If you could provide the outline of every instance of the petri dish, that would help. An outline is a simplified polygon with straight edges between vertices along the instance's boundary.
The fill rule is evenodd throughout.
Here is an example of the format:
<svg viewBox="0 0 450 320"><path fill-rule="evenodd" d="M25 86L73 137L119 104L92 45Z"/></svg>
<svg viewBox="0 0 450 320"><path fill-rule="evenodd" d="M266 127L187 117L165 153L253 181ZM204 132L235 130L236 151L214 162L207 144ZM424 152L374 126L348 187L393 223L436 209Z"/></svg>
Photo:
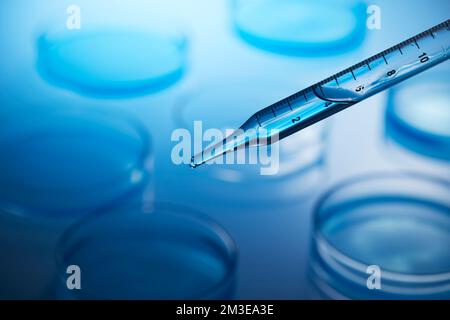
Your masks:
<svg viewBox="0 0 450 320"><path fill-rule="evenodd" d="M106 24L89 24L78 30L62 29L53 29L41 33L37 40L37 68L41 76L53 85L77 92L83 95L105 98L117 98L144 95L154 93L164 89L176 83L182 77L186 65L187 49L186 38L184 34L180 32L151 26L142 27L120 26Z"/></svg>
<svg viewBox="0 0 450 320"><path fill-rule="evenodd" d="M450 165L450 93L450 81L448 77L448 69L439 67L435 70L431 70L391 89L389 93L385 116L385 132L387 142L400 148L405 154L409 154L411 159L416 158L428 159L428 163L432 162Z"/></svg>
<svg viewBox="0 0 450 320"><path fill-rule="evenodd" d="M313 242L310 262L311 278L321 293L328 298L347 299L450 299L450 252L448 248L450 241L450 181L413 173L383 173L359 177L337 185L322 196L315 209ZM370 275L367 268L374 265L379 267L381 274L379 290L368 290L367 281Z"/></svg>
<svg viewBox="0 0 450 320"><path fill-rule="evenodd" d="M278 53L292 55L327 55L350 50L360 45L365 37L366 21L366 5L361 1L347 1L321 0L317 1L299 0L233 0L232 5L232 11L234 27L240 37L247 42L262 49Z"/></svg>
<svg viewBox="0 0 450 320"><path fill-rule="evenodd" d="M46 297L46 290L48 285L54 276L54 247L60 233L68 225L61 223L51 223L29 217L12 215L0 208L0 256L5 257L0 265L0 299L41 299Z"/></svg>
<svg viewBox="0 0 450 320"><path fill-rule="evenodd" d="M277 200L298 200L299 196L308 194L324 179L324 169L328 124L319 124L308 128L296 135L287 138L279 142L276 147L252 148L257 158L260 153L271 155L270 161L261 162L259 157L257 163L250 163L250 153L245 154L244 164L238 164L237 157L229 164L224 158L222 164L208 164L190 171L186 174L191 192L197 190L200 195L208 195L208 199L212 200L213 205L218 205L214 198L228 197L242 205L248 205L253 207L261 203L265 206ZM194 129L194 121L201 121L202 131L199 137L210 129L216 129L226 135L226 130L232 130L238 128L244 121L248 117L263 106L271 104L282 96L287 95L285 88L290 88L279 83L265 83L261 85L250 85L259 81L249 79L244 84L234 79L222 82L210 83L199 90L194 89L180 97L173 110L173 116L176 127L187 129L193 137L197 134ZM271 168L275 170L269 174L263 174L262 170ZM214 183L214 188L206 187ZM238 192L240 187L246 192ZM203 146L209 144L204 141Z"/></svg>
<svg viewBox="0 0 450 320"><path fill-rule="evenodd" d="M195 211L177 205L160 203L148 204L138 202L83 219L68 229L61 239L57 252L57 265L61 272L62 282L57 295L62 299L225 299L231 297L234 285L234 278L237 261L237 250L233 241L221 226ZM66 268L70 265L78 265L82 273L82 289L70 291L66 287Z"/></svg>
<svg viewBox="0 0 450 320"><path fill-rule="evenodd" d="M110 110L106 113L92 110L68 108L64 110L49 110L42 112L28 110L25 117L20 113L7 118L1 129L0 146L1 161L0 172L0 211L4 214L61 218L88 213L102 207L106 207L133 195L137 195L148 186L149 176L148 169L151 162L151 149L150 136L141 123L126 115Z"/></svg>

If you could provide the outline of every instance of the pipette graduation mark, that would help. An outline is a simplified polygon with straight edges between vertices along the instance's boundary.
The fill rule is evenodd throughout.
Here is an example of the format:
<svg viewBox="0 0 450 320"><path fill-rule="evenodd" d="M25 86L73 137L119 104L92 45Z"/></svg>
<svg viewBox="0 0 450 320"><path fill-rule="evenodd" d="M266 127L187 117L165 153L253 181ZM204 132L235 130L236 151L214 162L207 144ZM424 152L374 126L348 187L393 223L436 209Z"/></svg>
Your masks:
<svg viewBox="0 0 450 320"><path fill-rule="evenodd" d="M254 114L231 136L216 144L208 147L191 159L191 167L195 167L242 147L255 146L271 143L271 138L274 133L278 134L281 139L349 107L396 84L449 59L450 39L450 20L446 21L334 75L318 83L296 93Z"/></svg>

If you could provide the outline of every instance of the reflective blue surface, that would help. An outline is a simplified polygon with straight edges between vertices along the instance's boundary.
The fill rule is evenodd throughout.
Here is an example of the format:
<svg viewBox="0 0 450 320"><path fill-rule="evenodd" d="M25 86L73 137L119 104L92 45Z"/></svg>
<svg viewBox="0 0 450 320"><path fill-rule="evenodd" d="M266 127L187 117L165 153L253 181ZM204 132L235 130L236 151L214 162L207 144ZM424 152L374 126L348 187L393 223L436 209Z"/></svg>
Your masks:
<svg viewBox="0 0 450 320"><path fill-rule="evenodd" d="M226 232L216 223L189 209L166 204L144 205L137 203L90 217L77 223L64 234L58 249L59 267L62 276L58 298L103 299L223 299L232 297L237 256L235 244ZM83 272L83 285L85 289L80 291L70 291L65 288L66 265L78 264Z"/></svg>
<svg viewBox="0 0 450 320"><path fill-rule="evenodd" d="M315 215L315 230L311 268L319 288L333 298L340 297L365 299L370 297L391 299L408 298L450 298L450 252L447 247L450 242L450 202L448 196L450 192L450 182L409 174L378 174L367 177L361 177L336 187L319 202ZM381 270L381 290L372 291L367 288L366 283L368 277L366 270L369 265L377 265Z"/></svg>
<svg viewBox="0 0 450 320"><path fill-rule="evenodd" d="M97 111L65 110L58 111L48 111L40 114L30 111L25 119L19 112L9 118L2 128L2 135L0 139L0 152L2 156L0 162L0 211L20 215L40 215L64 218L71 214L84 214L111 203L122 197L143 189L148 180L149 173L145 171L146 160L150 155L150 138L139 122L120 113L105 115Z"/></svg>
<svg viewBox="0 0 450 320"><path fill-rule="evenodd" d="M450 83L447 66L437 67L437 70L431 70L391 90L386 111L386 130L387 136L398 144L417 154L446 161L450 161L450 116L449 108L450 104Z"/></svg>
<svg viewBox="0 0 450 320"><path fill-rule="evenodd" d="M324 168L326 160L327 128L327 123L321 123L306 130L300 135L293 136L279 144L280 157L272 157L270 164L265 163L249 164L249 154L246 154L246 165L237 163L212 165L208 164L197 169L184 172L180 172L179 182L187 182L192 190L187 196L195 200L193 193L207 194L208 198L202 203L211 202L211 206L217 206L217 202L227 199L246 207L255 207L278 205L288 202L295 202L313 192L326 175ZM252 86L256 79L246 84L235 79L223 80L216 83L209 83L180 96L173 109L173 120L176 128L186 128L194 135L194 121L202 121L203 134L207 129L220 129L225 136L225 130L232 130L237 127L241 120L240 114L250 114L259 106L267 104L283 94L284 88L280 83L266 83L263 88L271 88L265 93L262 86ZM277 168L277 173L273 175L261 175L261 169L270 167ZM251 150L256 153L261 152L270 154L276 151L262 147L257 150ZM226 84L233 94L229 94L221 88ZM228 203L222 203L225 208Z"/></svg>
<svg viewBox="0 0 450 320"><path fill-rule="evenodd" d="M318 33L322 40L313 47L327 47L326 54L303 54L270 48L243 40L234 23L235 12L228 1L134 0L123 2L104 0L77 0L82 10L82 31L113 33L130 29L121 27L136 19L165 24L168 19L186 22L183 32L189 45L183 76L165 87L147 91L135 88L133 81L126 81L125 89L113 94L108 90L109 82L89 82L89 88L44 75L38 64L37 39L53 29L40 27L42 21L59 20L65 27L67 2L18 0L0 3L0 44L3 49L0 55L0 137L6 135L5 124L10 116L20 112L18 129L30 128L27 123L46 116L48 112L83 109L97 111L106 117L119 110L138 118L152 137L153 170L147 169L155 183L155 199L209 209L202 211L226 228L235 241L240 253L234 298L253 299L308 299L315 290L309 287L307 267L312 260L309 256L313 207L321 193L339 181L379 170L397 170L405 168L405 161L393 161L385 143L385 94L377 95L342 113L335 115L327 132L325 178L308 190L308 197L293 198L289 205L279 199L278 176L266 179L246 174L240 176L242 184L220 180L212 167L196 174L186 166L176 166L171 160L172 143L170 139L173 129L186 123L173 121L174 107L184 93L190 94L194 90L207 99L211 84L220 83L221 99L240 106L245 102L246 107L231 113L217 107L199 107L196 111L197 120L223 119L223 124L240 124L249 114L316 82L447 19L450 9L448 0L427 1L387 0L370 1L382 9L381 30L366 30L362 43L355 40L355 46L341 48L324 37L329 33ZM0 255L6 258L1 261L0 284L1 297L48 297L42 292L49 278L56 275L52 242L48 238L48 232L41 215L26 215L31 221L20 219L9 210L7 215L0 215ZM114 163L130 160L136 137L124 128L127 138L121 141L122 126L106 129L108 121L101 120L99 124L82 126L88 131L77 131L84 139L78 145L87 144L90 138L116 150ZM129 260L120 265L112 263L112 271L132 272L141 254L133 255L142 248L138 243ZM255 194L266 203L261 205L252 199L243 207L241 199L254 188L263 180L264 192ZM283 152L293 168L297 168L298 144L289 142ZM212 277L198 277L198 287L207 286L218 279L217 275L226 269L212 263ZM152 37L160 31L143 25L131 29L132 33ZM197 247L188 258L175 248L172 252L182 259L196 259L204 256L203 246ZM306 183L301 179L293 179L294 183L290 189L303 195ZM111 132L113 144L108 144L108 139L93 139L97 125L99 132ZM350 20L341 20L335 30L347 32L354 25ZM88 188L91 200L96 202L95 192L111 188ZM217 184L227 184L231 190L221 196ZM57 74L73 81L63 64ZM214 250L206 250L207 261L224 261L212 257ZM90 248L84 246L77 257L89 259L98 257L80 253ZM448 175L448 166L435 172L440 178ZM101 68L88 62L84 72ZM205 99L216 106L227 106L219 100ZM357 25L364 25L367 15L358 17ZM320 12L316 18L307 20L313 25L322 18ZM65 121L72 126L75 120L70 117L59 124L62 128ZM294 31L285 30L283 34L305 36ZM125 176L127 171L118 165L119 176ZM446 258L436 259L435 264L445 265ZM130 293L138 294L139 287L130 287ZM431 157L426 157L425 167L434 162ZM96 170L86 182L96 180ZM112 24L101 23L111 15ZM0 180L1 189L11 189ZM126 220L122 225L133 225L132 220ZM96 154L96 147L89 147L91 154ZM101 244L100 249L111 250L109 246ZM104 165L96 163L100 173ZM57 147L70 153L71 148ZM320 279L325 283L329 272ZM298 135L291 141L304 139ZM65 178L80 180L67 174ZM98 22L93 29L90 22ZM149 19L156 14L160 19ZM0 152L0 164L4 156Z"/></svg>
<svg viewBox="0 0 450 320"><path fill-rule="evenodd" d="M38 43L39 59L38 63L41 74L55 85L67 87L85 94L100 96L129 96L149 93L160 90L179 80L182 75L185 65L185 45L183 39L172 38L166 35L150 32L100 29L87 31L81 30L66 31L58 36L46 34L39 38Z"/></svg>
<svg viewBox="0 0 450 320"><path fill-rule="evenodd" d="M329 55L337 52L348 51L360 44L366 32L365 28L366 6L362 2L354 1L310 1L284 0L280 1L270 0L259 1L249 0L233 0L233 18L236 30L243 39L256 46L267 50L285 54L302 55Z"/></svg>

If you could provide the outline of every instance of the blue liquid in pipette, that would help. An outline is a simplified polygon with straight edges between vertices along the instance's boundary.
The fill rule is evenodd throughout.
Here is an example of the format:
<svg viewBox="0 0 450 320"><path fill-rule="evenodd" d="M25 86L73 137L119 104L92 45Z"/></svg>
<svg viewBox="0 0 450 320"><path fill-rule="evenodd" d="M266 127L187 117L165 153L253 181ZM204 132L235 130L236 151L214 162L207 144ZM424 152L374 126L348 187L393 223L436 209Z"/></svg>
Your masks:
<svg viewBox="0 0 450 320"><path fill-rule="evenodd" d="M257 112L245 121L240 127L233 139L227 139L207 148L192 157L191 164L193 168L241 147L246 147L250 145L249 141L268 141L276 134L282 139L349 107L415 75L449 59L450 41L450 33L449 20L440 24L375 55L320 82L296 93ZM251 138L244 132L253 130Z"/></svg>
<svg viewBox="0 0 450 320"><path fill-rule="evenodd" d="M68 291L63 285L60 297L69 297L79 299L222 299L230 298L233 290L236 261L236 249L233 241L219 225L187 209L153 203L143 206L141 201L122 206L118 206L100 214L91 215L79 221L64 234L57 251L57 261L61 268L62 278L65 278L65 266L77 263L83 271L84 290Z"/></svg>
<svg viewBox="0 0 450 320"><path fill-rule="evenodd" d="M83 279L86 289L79 293L75 292L75 296L84 299L93 299L97 298L106 299L186 299L203 296L204 289L213 287L221 281L227 271L221 260L206 252L192 246L166 242L157 239L153 242L131 241L124 239L117 235L119 241L114 241L114 250L108 242L89 243L89 248L73 255L70 259L73 263L78 262L83 271Z"/></svg>

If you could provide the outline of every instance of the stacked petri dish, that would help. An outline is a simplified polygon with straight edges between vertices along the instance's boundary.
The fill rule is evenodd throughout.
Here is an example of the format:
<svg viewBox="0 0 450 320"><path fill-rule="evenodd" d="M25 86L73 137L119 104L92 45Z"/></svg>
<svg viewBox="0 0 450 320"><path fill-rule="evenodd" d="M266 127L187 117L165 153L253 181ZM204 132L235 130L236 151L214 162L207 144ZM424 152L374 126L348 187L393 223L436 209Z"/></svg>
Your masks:
<svg viewBox="0 0 450 320"><path fill-rule="evenodd" d="M46 283L41 283L51 279L54 268L54 248L58 237L64 228L79 217L135 198L139 199L152 192L151 179L152 150L149 135L139 122L121 113L110 111L108 113L80 108L63 108L59 110L47 108L26 108L21 111L15 110L6 117L1 129L0 146L1 161L0 172L0 215L3 240L0 248L2 255L11 257L6 264L2 264L2 286L6 295L16 291L19 297L37 298L44 294ZM39 279L38 283L31 287L32 279Z"/></svg>
<svg viewBox="0 0 450 320"><path fill-rule="evenodd" d="M131 6L118 3L108 4L103 1L99 3L83 3L83 20L79 21L79 26L69 20L65 21L56 21L41 27L36 39L37 55L37 67L41 76L51 84L84 95L103 98L124 98L154 93L173 85L181 78L184 72L187 58L187 38L178 22L169 22L166 15L158 15L158 10L149 3L140 2L138 6ZM128 15L134 19L123 18Z"/></svg>
<svg viewBox="0 0 450 320"><path fill-rule="evenodd" d="M214 208L227 207L227 203L246 208L258 209L269 206L287 204L294 202L316 190L326 176L324 165L326 154L327 124L323 123L311 127L272 146L249 151L238 161L238 155L231 159L223 158L221 163L206 164L193 170L179 170L178 183L171 188L180 188L176 196L183 197L183 201L196 205L200 198L202 204ZM226 136L226 130L236 129L250 116L260 108L273 102L287 94L280 83L265 83L258 85L261 81L230 79L202 86L202 92L192 90L187 94L181 96L173 111L173 116L176 129L185 129L189 131L193 142L191 152L194 152L195 144L208 129L217 130ZM257 157L262 154L269 155L265 162ZM256 153L256 161L251 163L251 152ZM203 141L203 147L209 144Z"/></svg>
<svg viewBox="0 0 450 320"><path fill-rule="evenodd" d="M57 250L57 263L60 276L56 294L59 299L224 299L231 298L234 290L237 252L234 242L223 228L208 218L190 209L170 204L136 202L88 217L74 224L62 237ZM69 290L66 285L68 277L67 266L77 265L82 271L82 290Z"/></svg>
<svg viewBox="0 0 450 320"><path fill-rule="evenodd" d="M0 297L45 298L52 294L55 267L54 256L56 241L66 227L83 216L88 216L116 208L127 203L143 201L150 204L154 199L153 174L153 151L148 128L125 112L113 108L109 102L155 93L176 83L184 74L187 56L187 42L184 28L160 11L160 6L150 1L132 0L124 4L103 0L95 1L80 0L77 5L63 6L49 6L47 13L55 9L54 20L49 13L44 24L35 27L36 72L49 84L42 93L46 104L51 105L54 96L62 96L55 90L64 89L64 105L42 106L25 100L17 110L12 108L2 120L0 143L1 164L0 173L0 223L1 254L12 258L0 267L1 279ZM71 92L84 96L80 99L73 96Z"/></svg>
<svg viewBox="0 0 450 320"><path fill-rule="evenodd" d="M391 160L405 168L430 172L439 175L450 177L450 113L449 109L450 99L450 81L448 77L449 68L445 65L441 65L395 87L390 90L385 115L385 150Z"/></svg>
<svg viewBox="0 0 450 320"><path fill-rule="evenodd" d="M313 240L310 261L311 278L322 297L336 299L450 299L450 252L448 248L450 241L450 181L412 173L382 173L358 177L337 185L327 192L318 203L314 213Z"/></svg>
<svg viewBox="0 0 450 320"><path fill-rule="evenodd" d="M232 17L235 30L242 39L258 48L277 53L289 55L301 55L322 56L347 51L360 45L365 36L366 22L366 5L361 1L323 0L314 1L304 0L232 0Z"/></svg>
<svg viewBox="0 0 450 320"><path fill-rule="evenodd" d="M0 148L2 152L2 166L0 170L1 179L4 183L0 187L0 199L4 209L18 215L36 215L59 218L66 216L95 210L141 188L147 182L147 166L151 148L149 135L140 122L126 115L115 112L105 113L91 110L69 109L40 113L39 110L27 112L25 119L18 114L14 120L10 119L2 128L3 133L0 139Z"/></svg>

